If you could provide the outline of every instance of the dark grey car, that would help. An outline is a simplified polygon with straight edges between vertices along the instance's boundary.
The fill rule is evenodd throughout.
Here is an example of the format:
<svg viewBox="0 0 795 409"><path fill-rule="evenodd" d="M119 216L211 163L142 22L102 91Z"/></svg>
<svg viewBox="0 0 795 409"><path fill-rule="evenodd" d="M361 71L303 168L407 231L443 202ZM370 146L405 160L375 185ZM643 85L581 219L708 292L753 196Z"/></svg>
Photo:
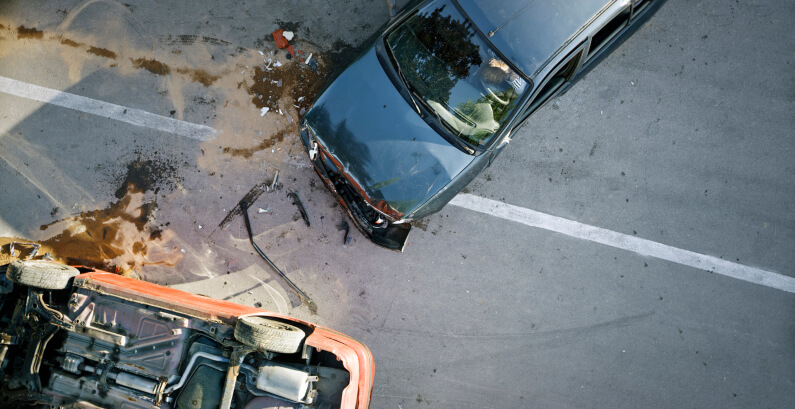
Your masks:
<svg viewBox="0 0 795 409"><path fill-rule="evenodd" d="M346 208L358 228L377 245L401 251L410 232L410 222L438 211L494 160L523 121L552 98L566 90L662 4L664 0L502 0L429 0L410 4L359 57L329 83L302 120L301 137L317 172Z"/></svg>

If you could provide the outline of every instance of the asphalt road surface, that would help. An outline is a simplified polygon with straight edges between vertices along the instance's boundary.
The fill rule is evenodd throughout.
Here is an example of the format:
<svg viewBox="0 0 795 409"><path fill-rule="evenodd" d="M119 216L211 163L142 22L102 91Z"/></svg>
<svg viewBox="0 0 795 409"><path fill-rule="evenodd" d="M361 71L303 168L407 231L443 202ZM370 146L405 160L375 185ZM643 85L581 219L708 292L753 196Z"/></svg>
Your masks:
<svg viewBox="0 0 795 409"><path fill-rule="evenodd" d="M417 224L403 254L378 249L353 230L351 243L343 246L342 211L319 181L298 142L295 123L331 70L355 57L355 49L389 19L384 1L159 2L98 0L49 2L7 0L0 3L0 238L37 240L62 261L102 265L206 295L269 308L340 330L368 344L377 363L372 408L789 408L795 395L795 137L795 37L791 36L795 2L668 1L651 20L573 88L523 126L499 159L450 206ZM308 307L256 256L248 241L237 204L243 197L256 198L250 213L258 244L316 303ZM295 31L295 47L321 61L317 73L302 67L274 46L270 33L279 27ZM309 213L311 226L307 228L285 192L297 191ZM278 168L276 191L269 191Z"/></svg>

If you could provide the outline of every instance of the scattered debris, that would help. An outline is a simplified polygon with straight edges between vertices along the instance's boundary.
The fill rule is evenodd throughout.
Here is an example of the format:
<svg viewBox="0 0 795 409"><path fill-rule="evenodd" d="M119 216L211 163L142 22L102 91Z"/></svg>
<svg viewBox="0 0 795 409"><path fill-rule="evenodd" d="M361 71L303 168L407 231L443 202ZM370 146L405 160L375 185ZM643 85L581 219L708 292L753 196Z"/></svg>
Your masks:
<svg viewBox="0 0 795 409"><path fill-rule="evenodd" d="M257 211L258 214L268 213L272 213L272 209L269 207L265 209L264 209L261 207L259 207Z"/></svg>
<svg viewBox="0 0 795 409"><path fill-rule="evenodd" d="M279 170L277 169L274 175L273 181L270 187L269 188L270 191L275 191L277 186L277 183L279 175Z"/></svg>
<svg viewBox="0 0 795 409"><path fill-rule="evenodd" d="M271 109L267 107L262 107L260 111L260 115L263 116Z"/></svg>
<svg viewBox="0 0 795 409"><path fill-rule="evenodd" d="M338 230L342 230L344 231L343 244L344 246L349 244L353 238L349 237L350 230L350 226L347 221L343 220L342 222L337 225Z"/></svg>
<svg viewBox="0 0 795 409"><path fill-rule="evenodd" d="M297 206L301 215L304 220L307 227L309 227L310 223L308 215L304 206L297 193L289 189L287 195L293 200L293 204Z"/></svg>
<svg viewBox="0 0 795 409"><path fill-rule="evenodd" d="M265 260L267 264L279 274L288 284L294 291L311 305L314 302L284 274L265 254L257 245L254 240L250 222L248 215L248 203L244 200L239 201L239 206L243 214L246 228L250 241L252 245L260 256Z"/></svg>

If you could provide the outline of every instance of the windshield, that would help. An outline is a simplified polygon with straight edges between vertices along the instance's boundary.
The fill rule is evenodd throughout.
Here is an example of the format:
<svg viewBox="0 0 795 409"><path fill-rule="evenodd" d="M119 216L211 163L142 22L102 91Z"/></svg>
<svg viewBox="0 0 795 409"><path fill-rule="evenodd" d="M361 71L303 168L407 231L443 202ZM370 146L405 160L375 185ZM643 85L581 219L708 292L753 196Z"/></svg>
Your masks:
<svg viewBox="0 0 795 409"><path fill-rule="evenodd" d="M472 23L464 18L454 6L446 1L432 1L410 17L387 36L386 41L413 94L423 102L455 136L472 145L481 147L487 145L509 116L523 92L528 88L528 83L504 62L477 33Z"/></svg>

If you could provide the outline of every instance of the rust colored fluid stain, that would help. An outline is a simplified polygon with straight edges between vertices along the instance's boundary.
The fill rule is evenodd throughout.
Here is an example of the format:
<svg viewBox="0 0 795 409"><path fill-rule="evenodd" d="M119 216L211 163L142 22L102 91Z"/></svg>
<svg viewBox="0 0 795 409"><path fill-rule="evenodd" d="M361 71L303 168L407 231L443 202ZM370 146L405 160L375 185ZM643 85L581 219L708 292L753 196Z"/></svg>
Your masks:
<svg viewBox="0 0 795 409"><path fill-rule="evenodd" d="M297 127L293 124L287 129L282 130L260 142L258 145L248 148L235 148L227 147L223 149L223 152L230 154L233 156L240 157L248 159L255 153L271 147L278 143L283 141L286 133L291 132L297 132Z"/></svg>
<svg viewBox="0 0 795 409"><path fill-rule="evenodd" d="M159 75L168 75L171 71L169 66L165 64L154 59L150 59L142 58L134 59L130 58L131 62L132 62L134 67L138 68L142 68L154 74Z"/></svg>
<svg viewBox="0 0 795 409"><path fill-rule="evenodd" d="M63 38L60 42L60 44L61 44L73 47L79 47L83 45L79 43L67 38Z"/></svg>
<svg viewBox="0 0 795 409"><path fill-rule="evenodd" d="M133 196L129 194L119 201L111 204L110 208L84 212L68 221L72 228L68 228L59 234L41 242L41 244L52 249L55 254L64 258L67 264L77 264L106 269L111 269L110 261L124 255L129 250L119 246L123 241L121 236L128 230L143 232L152 208L151 204L144 203L139 206L131 206ZM46 231L51 225L45 225L40 228Z"/></svg>
<svg viewBox="0 0 795 409"><path fill-rule="evenodd" d="M200 83L207 87L211 85L220 78L220 76L212 75L205 71L201 69L196 69L180 68L176 71L181 74L188 74L192 81Z"/></svg>
<svg viewBox="0 0 795 409"><path fill-rule="evenodd" d="M83 265L111 271L132 272L144 266L157 264L173 266L181 259L182 253L170 243L176 234L170 230L164 231L153 226L156 203L144 201L146 191L158 192L161 187L172 188L179 178L176 174L176 168L167 160L155 158L135 160L127 165L127 170L115 195L118 200L110 204L108 208L88 211L39 227L49 238L40 242L44 249L40 253L51 252L58 261L74 265Z"/></svg>
<svg viewBox="0 0 795 409"><path fill-rule="evenodd" d="M111 59L116 59L117 57L116 53L112 51L102 48L92 46L85 52L92 54Z"/></svg>
<svg viewBox="0 0 795 409"><path fill-rule="evenodd" d="M41 39L43 36L43 32L38 30L34 28L27 28L21 25L17 29L17 39L22 39L28 38Z"/></svg>
<svg viewBox="0 0 795 409"><path fill-rule="evenodd" d="M140 269L144 265L162 264L172 266L183 256L175 248L166 246L166 242L173 237L172 231L165 237L163 231L149 228L149 222L153 217L155 204L143 202L144 194L131 185L125 196L120 200L111 204L108 208L84 212L76 216L47 225L41 226L41 231L63 226L63 231L50 238L40 242L44 248L51 252L58 260L71 265L80 265L125 273Z"/></svg>
<svg viewBox="0 0 795 409"><path fill-rule="evenodd" d="M138 254L145 254L147 247L144 243L140 241L137 241L133 244L132 249L133 253Z"/></svg>

